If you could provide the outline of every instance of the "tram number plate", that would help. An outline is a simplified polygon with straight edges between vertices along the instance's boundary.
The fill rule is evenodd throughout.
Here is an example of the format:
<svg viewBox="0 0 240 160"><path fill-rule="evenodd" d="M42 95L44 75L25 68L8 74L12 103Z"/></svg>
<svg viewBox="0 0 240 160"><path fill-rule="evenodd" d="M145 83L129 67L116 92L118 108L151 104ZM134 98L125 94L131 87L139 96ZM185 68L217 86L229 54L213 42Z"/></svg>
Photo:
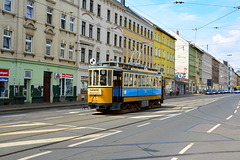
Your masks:
<svg viewBox="0 0 240 160"><path fill-rule="evenodd" d="M91 95L102 95L102 90L99 88L89 88L88 90L88 94Z"/></svg>

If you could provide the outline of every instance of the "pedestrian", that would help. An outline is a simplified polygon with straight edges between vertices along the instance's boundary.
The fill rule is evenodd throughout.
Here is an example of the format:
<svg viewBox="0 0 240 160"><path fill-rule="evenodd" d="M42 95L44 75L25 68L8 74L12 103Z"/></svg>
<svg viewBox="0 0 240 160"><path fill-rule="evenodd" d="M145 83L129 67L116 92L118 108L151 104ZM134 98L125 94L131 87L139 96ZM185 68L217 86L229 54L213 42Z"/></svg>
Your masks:
<svg viewBox="0 0 240 160"><path fill-rule="evenodd" d="M177 88L177 92L176 94L178 97L179 93L179 88Z"/></svg>

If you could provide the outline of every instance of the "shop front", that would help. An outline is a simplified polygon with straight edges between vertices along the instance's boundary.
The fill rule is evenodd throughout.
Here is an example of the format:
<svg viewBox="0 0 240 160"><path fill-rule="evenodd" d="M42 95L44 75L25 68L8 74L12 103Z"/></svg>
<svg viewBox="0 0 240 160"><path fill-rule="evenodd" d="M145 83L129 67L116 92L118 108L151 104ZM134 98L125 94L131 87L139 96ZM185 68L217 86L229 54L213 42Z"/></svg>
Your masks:
<svg viewBox="0 0 240 160"><path fill-rule="evenodd" d="M179 90L179 94L188 94L189 92L189 80L184 78L179 78L175 77L175 88Z"/></svg>

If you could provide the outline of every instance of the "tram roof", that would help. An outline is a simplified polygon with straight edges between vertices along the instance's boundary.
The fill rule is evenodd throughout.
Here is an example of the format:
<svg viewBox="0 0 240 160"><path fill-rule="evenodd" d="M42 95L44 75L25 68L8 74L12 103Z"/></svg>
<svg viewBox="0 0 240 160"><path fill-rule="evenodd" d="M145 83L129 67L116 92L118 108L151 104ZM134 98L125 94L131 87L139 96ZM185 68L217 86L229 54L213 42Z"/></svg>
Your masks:
<svg viewBox="0 0 240 160"><path fill-rule="evenodd" d="M157 74L155 73L160 71L157 69L148 67L138 63L127 63L112 61L108 61L106 62L99 62L95 65L91 66L88 67L91 68L109 68L116 69L124 71L134 71L143 72L152 73Z"/></svg>

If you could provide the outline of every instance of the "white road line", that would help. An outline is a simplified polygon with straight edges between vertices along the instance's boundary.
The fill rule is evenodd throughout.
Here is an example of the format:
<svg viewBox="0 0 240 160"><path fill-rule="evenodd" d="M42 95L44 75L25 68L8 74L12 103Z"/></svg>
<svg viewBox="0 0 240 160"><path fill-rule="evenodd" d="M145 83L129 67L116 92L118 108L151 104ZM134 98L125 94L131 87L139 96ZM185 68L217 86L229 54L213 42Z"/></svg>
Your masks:
<svg viewBox="0 0 240 160"><path fill-rule="evenodd" d="M0 148L13 147L27 145L38 144L49 143L61 141L69 139L75 138L75 136L73 137L63 137L57 138L41 139L36 140L22 141L14 142L4 143L0 143Z"/></svg>
<svg viewBox="0 0 240 160"><path fill-rule="evenodd" d="M30 156L19 159L17 160L26 160L30 159L44 155L51 153L53 151L48 151L44 152Z"/></svg>
<svg viewBox="0 0 240 160"><path fill-rule="evenodd" d="M188 150L194 145L194 143L190 143L190 144L181 150L178 154L183 154ZM178 158L176 157L174 157L170 160L178 160Z"/></svg>
<svg viewBox="0 0 240 160"><path fill-rule="evenodd" d="M63 118L63 116L58 116L60 117L55 117L45 118L45 120L49 120L56 119Z"/></svg>
<svg viewBox="0 0 240 160"><path fill-rule="evenodd" d="M190 143L190 144L180 151L179 154L183 154L194 145L194 143Z"/></svg>
<svg viewBox="0 0 240 160"><path fill-rule="evenodd" d="M136 127L140 127L151 124L152 123L144 123L146 124L139 125Z"/></svg>
<svg viewBox="0 0 240 160"><path fill-rule="evenodd" d="M222 124L218 124L212 128L211 129L206 132L209 133L210 133L220 126Z"/></svg>
<svg viewBox="0 0 240 160"><path fill-rule="evenodd" d="M237 110L235 110L234 113L235 115L237 112Z"/></svg>
<svg viewBox="0 0 240 160"><path fill-rule="evenodd" d="M25 116L25 114L21 114L19 115L15 115L3 116L4 118L15 117Z"/></svg>
<svg viewBox="0 0 240 160"><path fill-rule="evenodd" d="M122 132L123 131L117 131L112 133L111 133L103 135L104 136L101 136L91 139L77 143L69 145L67 146L70 147L74 147L82 144L96 140L102 138L115 134Z"/></svg>
<svg viewBox="0 0 240 160"><path fill-rule="evenodd" d="M48 125L48 123L41 123L35 122L37 123L33 123L21 124L12 125L4 126L0 126L0 128L6 128L17 127L21 127L34 126L44 125Z"/></svg>
<svg viewBox="0 0 240 160"><path fill-rule="evenodd" d="M237 106L237 109L239 109L239 106Z"/></svg>
<svg viewBox="0 0 240 160"><path fill-rule="evenodd" d="M226 120L228 120L232 118L233 116L234 115L230 115Z"/></svg>

